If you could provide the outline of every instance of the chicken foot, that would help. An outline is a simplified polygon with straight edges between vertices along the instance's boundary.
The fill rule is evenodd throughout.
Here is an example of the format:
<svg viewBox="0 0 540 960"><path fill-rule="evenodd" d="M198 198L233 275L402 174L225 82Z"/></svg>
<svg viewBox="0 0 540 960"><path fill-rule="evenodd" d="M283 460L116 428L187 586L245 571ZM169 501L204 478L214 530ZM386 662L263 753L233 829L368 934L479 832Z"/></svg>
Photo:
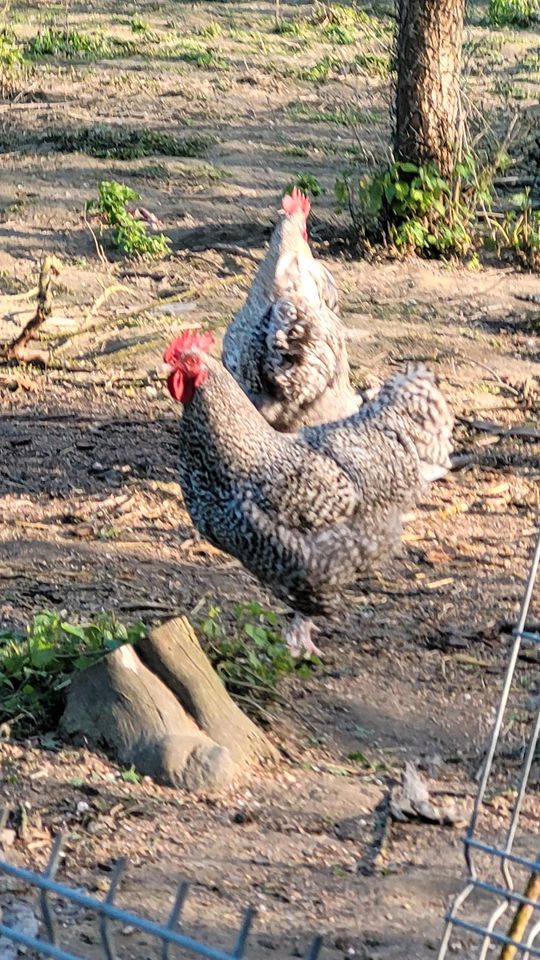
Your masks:
<svg viewBox="0 0 540 960"><path fill-rule="evenodd" d="M308 657L314 655L318 657L322 656L322 652L314 643L311 637L312 633L319 632L319 629L312 620L306 618L296 612L291 623L286 630L284 636L288 649L293 657L298 657L301 655Z"/></svg>

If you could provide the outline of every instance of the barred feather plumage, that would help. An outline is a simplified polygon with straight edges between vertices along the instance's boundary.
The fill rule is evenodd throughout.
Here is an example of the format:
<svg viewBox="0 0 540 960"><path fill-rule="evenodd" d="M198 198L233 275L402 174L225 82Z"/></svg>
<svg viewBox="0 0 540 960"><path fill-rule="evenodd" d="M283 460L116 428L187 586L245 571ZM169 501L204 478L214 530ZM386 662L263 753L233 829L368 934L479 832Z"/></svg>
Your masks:
<svg viewBox="0 0 540 960"><path fill-rule="evenodd" d="M346 420L302 429L294 434L279 433L260 416L231 376L217 360L203 356L208 375L185 409L180 425L180 480L188 511L202 535L219 548L236 557L280 598L306 615L329 612L345 586L364 576L391 554L399 544L402 514L416 501L428 482L448 471L453 417L430 372L421 367L411 368L390 378L371 401Z"/></svg>

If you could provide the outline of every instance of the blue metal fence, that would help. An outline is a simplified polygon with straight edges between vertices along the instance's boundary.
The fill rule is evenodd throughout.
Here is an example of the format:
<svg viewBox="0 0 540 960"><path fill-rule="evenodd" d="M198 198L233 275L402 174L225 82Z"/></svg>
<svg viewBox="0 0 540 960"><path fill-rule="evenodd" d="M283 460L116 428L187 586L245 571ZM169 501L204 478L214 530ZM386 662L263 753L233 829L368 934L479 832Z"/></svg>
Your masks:
<svg viewBox="0 0 540 960"><path fill-rule="evenodd" d="M44 873L40 874L0 860L0 873L21 880L39 892L40 911L45 937L34 937L16 927L0 922L0 946L2 937L52 960L81 960L82 954L73 954L60 946L51 899L51 895L60 896L67 902L86 908L95 916L99 931L102 952L105 960L117 960L111 925L111 921L119 921L148 935L160 945L161 960L169 960L170 948L176 946L193 955L213 960L242 960L245 956L247 941L256 912L251 907L245 910L232 947L230 951L220 949L186 935L178 929L189 888L185 881L178 885L168 920L165 925L144 918L116 905L115 898L126 861L118 861L113 869L109 888L103 901L81 891L71 888L55 879L63 842L63 838L59 835L54 842L50 858ZM306 960L317 960L322 944L322 937L316 936L306 955Z"/></svg>

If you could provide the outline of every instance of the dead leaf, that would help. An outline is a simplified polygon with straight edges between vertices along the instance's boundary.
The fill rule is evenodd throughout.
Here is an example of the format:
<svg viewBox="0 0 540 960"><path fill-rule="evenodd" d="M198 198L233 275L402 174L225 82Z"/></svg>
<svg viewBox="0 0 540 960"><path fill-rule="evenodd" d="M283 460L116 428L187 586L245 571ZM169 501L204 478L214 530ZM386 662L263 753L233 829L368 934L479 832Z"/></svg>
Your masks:
<svg viewBox="0 0 540 960"><path fill-rule="evenodd" d="M458 821L458 815L454 804L448 804L442 807L434 804L431 800L428 786L413 764L407 761L403 775L402 783L392 789L389 801L389 812L393 819L400 822L415 820L445 825L455 825Z"/></svg>

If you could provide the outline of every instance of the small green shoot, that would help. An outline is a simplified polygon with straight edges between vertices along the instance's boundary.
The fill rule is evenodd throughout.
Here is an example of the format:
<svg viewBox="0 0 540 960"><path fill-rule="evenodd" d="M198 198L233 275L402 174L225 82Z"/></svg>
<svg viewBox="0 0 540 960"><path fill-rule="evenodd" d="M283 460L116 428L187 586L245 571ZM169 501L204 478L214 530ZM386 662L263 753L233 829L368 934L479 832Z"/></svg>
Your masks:
<svg viewBox="0 0 540 960"><path fill-rule="evenodd" d="M139 15L135 14L132 18L131 23L131 29L133 33L142 34L146 34L150 32L150 26L148 22L142 19Z"/></svg>
<svg viewBox="0 0 540 960"><path fill-rule="evenodd" d="M152 259L160 259L170 254L170 240L163 234L150 234L146 223L135 218L126 208L127 203L139 199L139 194L129 187L116 181L101 181L98 189L99 195L97 201L92 201L87 208L90 212L101 216L105 225L112 228L112 242L124 255Z"/></svg>
<svg viewBox="0 0 540 960"><path fill-rule="evenodd" d="M292 193L293 189L297 188L314 198L319 196L325 192L317 177L308 173L297 173L293 179L288 183L281 196Z"/></svg>
<svg viewBox="0 0 540 960"><path fill-rule="evenodd" d="M121 778L124 782L132 784L137 784L141 781L141 776L135 769L132 764L130 768L121 772Z"/></svg>

